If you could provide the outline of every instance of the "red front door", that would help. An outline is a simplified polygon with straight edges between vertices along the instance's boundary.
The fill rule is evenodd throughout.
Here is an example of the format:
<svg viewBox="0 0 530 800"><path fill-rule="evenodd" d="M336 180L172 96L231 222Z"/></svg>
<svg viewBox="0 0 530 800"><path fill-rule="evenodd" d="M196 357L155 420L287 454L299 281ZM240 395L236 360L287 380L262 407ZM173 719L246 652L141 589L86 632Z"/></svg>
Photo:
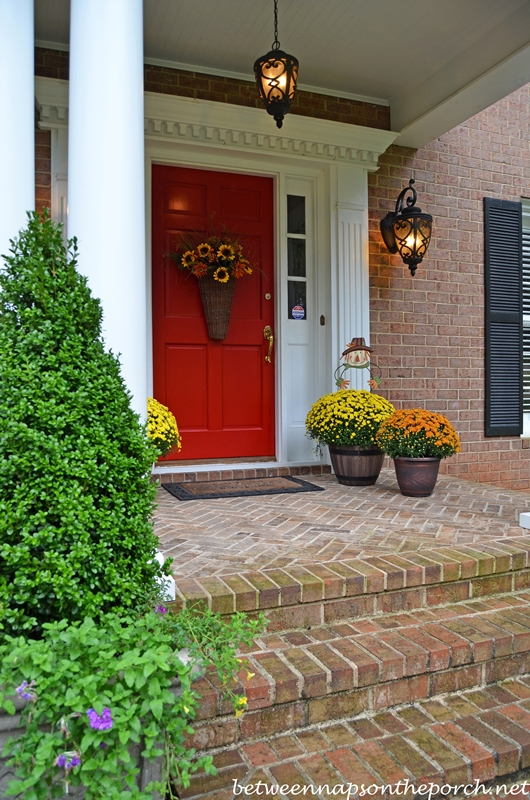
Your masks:
<svg viewBox="0 0 530 800"><path fill-rule="evenodd" d="M184 168L153 166L153 332L154 396L174 413L183 439L182 452L171 458L190 459L262 456L273 456L275 452L274 423L274 357L267 363L268 343L264 338L264 326L274 327L273 210L273 179ZM168 254L175 251L182 232L202 233L210 230L212 219L216 232L224 230L239 239L249 260L257 266L252 275L237 280L227 338L222 341L209 340L196 277L181 272Z"/></svg>

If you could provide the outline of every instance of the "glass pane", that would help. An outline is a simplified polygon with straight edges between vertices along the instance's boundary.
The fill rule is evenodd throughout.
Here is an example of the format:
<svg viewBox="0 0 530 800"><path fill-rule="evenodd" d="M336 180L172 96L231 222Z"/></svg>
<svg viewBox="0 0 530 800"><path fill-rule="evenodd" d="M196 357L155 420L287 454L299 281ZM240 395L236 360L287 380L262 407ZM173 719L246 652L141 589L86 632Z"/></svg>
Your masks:
<svg viewBox="0 0 530 800"><path fill-rule="evenodd" d="M307 285L305 282L297 281L288 281L288 319L305 320L306 318L306 299L306 291Z"/></svg>
<svg viewBox="0 0 530 800"><path fill-rule="evenodd" d="M288 233L302 234L306 234L305 221L305 197L301 196L287 195L288 213Z"/></svg>
<svg viewBox="0 0 530 800"><path fill-rule="evenodd" d="M306 241L303 239L296 239L288 238L288 275L296 277L306 277Z"/></svg>

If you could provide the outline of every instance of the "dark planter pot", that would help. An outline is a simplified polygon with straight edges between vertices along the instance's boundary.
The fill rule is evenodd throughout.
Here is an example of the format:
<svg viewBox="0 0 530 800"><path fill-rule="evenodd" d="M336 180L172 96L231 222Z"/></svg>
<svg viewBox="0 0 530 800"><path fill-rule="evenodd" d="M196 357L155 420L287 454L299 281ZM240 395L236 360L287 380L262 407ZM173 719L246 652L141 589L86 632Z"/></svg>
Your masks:
<svg viewBox="0 0 530 800"><path fill-rule="evenodd" d="M352 486L366 486L375 484L381 470L384 459L384 454L378 447L374 446L367 448L351 445L329 445L329 450L334 472L338 482L343 485Z"/></svg>
<svg viewBox="0 0 530 800"><path fill-rule="evenodd" d="M427 497L431 495L434 489L437 479L441 458L427 457L422 458L402 457L396 457L394 461L396 476L401 493L406 496L415 497Z"/></svg>

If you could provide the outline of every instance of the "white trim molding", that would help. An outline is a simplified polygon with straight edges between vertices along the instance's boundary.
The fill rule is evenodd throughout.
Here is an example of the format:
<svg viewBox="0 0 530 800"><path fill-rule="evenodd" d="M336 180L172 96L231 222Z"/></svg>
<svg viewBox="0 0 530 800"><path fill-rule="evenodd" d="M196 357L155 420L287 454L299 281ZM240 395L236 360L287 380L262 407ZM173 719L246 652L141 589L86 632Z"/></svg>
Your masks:
<svg viewBox="0 0 530 800"><path fill-rule="evenodd" d="M193 143L255 153L267 152L276 157L283 155L315 161L339 162L358 165L369 171L378 169L378 158L399 135L395 132L296 115L286 118L283 131L277 133L272 120L263 110L177 96L145 92L145 137ZM68 82L54 79L36 77L35 82L36 94L40 116L40 127L48 129L68 126Z"/></svg>
<svg viewBox="0 0 530 800"><path fill-rule="evenodd" d="M326 162L339 161L360 166L369 171L375 171L378 166L378 159L399 134L388 131L295 115L286 118L282 132L276 132L271 119L263 110L221 103L145 92L146 137L178 140L254 153L267 152L275 157L284 155Z"/></svg>

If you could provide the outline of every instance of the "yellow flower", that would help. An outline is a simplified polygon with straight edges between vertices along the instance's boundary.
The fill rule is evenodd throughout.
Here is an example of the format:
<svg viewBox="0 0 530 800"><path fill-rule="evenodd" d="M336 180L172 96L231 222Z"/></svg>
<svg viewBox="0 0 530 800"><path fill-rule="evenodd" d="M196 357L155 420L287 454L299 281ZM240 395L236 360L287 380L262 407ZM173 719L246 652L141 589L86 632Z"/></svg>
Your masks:
<svg viewBox="0 0 530 800"><path fill-rule="evenodd" d="M222 244L219 248L217 252L218 258L226 260L233 260L236 256L234 247L230 244Z"/></svg>
<svg viewBox="0 0 530 800"><path fill-rule="evenodd" d="M218 267L216 271L215 271L213 275L214 279L222 283L228 282L230 276L228 270L224 267Z"/></svg>
<svg viewBox="0 0 530 800"><path fill-rule="evenodd" d="M202 243L197 246L197 251L200 257L203 258L207 258L210 254L212 251L212 249L208 243Z"/></svg>
<svg viewBox="0 0 530 800"><path fill-rule="evenodd" d="M187 250L182 256L181 262L184 267L191 268L195 263L197 259L196 252Z"/></svg>
<svg viewBox="0 0 530 800"><path fill-rule="evenodd" d="M157 401L153 398L148 398L148 409L147 430L148 436L158 449L161 455L166 455L176 447L179 451L182 446L182 442L174 416L168 408Z"/></svg>

